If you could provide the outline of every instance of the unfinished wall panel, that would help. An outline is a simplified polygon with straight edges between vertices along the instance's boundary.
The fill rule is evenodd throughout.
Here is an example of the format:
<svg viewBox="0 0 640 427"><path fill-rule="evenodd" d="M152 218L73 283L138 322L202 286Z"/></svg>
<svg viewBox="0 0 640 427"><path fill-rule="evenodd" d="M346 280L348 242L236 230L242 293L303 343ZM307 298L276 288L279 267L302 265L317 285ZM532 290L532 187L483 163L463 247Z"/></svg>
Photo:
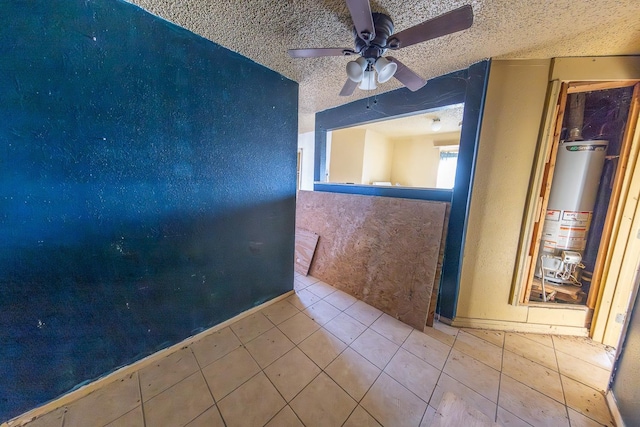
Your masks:
<svg viewBox="0 0 640 427"><path fill-rule="evenodd" d="M309 268L315 252L318 241L318 235L307 230L296 228L295 233L295 259L294 268L299 274L308 275Z"/></svg>
<svg viewBox="0 0 640 427"><path fill-rule="evenodd" d="M310 274L356 297L394 317L416 328L422 329L426 322L435 281L439 274L439 264L447 203L405 199L300 191L298 195L296 226L314 232L320 236L315 256L311 264Z"/></svg>

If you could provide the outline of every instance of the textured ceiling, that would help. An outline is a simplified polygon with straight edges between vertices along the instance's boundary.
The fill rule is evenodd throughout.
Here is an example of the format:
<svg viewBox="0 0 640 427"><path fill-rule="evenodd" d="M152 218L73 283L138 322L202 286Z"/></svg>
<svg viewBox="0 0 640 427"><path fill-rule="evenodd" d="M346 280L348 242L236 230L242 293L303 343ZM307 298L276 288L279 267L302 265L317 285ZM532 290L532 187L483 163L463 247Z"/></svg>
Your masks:
<svg viewBox="0 0 640 427"><path fill-rule="evenodd" d="M470 29L396 51L393 55L426 79L461 69L485 58L549 58L563 56L586 56L640 54L640 0L448 0L372 0L372 11L387 13L393 20L397 32L466 4L471 4L474 11L474 24ZM291 59L286 52L291 48L324 47L352 47L351 19L344 0L167 0L133 0L132 2L154 14L179 25L268 67L300 83L300 131L313 129L313 113L361 98L392 90L400 86L394 78L371 92L355 91L354 95L346 98L337 96L346 79L345 66L350 59L346 57Z"/></svg>

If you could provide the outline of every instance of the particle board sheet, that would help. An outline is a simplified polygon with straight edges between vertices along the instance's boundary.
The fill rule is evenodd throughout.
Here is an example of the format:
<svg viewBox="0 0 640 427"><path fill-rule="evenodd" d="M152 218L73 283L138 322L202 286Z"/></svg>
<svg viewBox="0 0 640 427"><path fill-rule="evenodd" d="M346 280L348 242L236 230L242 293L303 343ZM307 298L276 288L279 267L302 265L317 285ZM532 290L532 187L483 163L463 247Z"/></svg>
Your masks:
<svg viewBox="0 0 640 427"><path fill-rule="evenodd" d="M426 326L433 326L433 321L434 321L440 282L443 265L444 253L450 215L450 204L446 203L445 217L442 231L442 235L436 271L436 275L434 279L434 284L432 292L429 310L426 322Z"/></svg>
<svg viewBox="0 0 640 427"><path fill-rule="evenodd" d="M306 276L308 273L317 245L319 236L313 232L300 228L296 228L295 233L295 271Z"/></svg>
<svg viewBox="0 0 640 427"><path fill-rule="evenodd" d="M442 260L443 231L448 203L405 199L354 195L322 192L299 191L297 203L296 226L313 232L321 236L308 273L344 291L417 329L422 330L427 321L434 285Z"/></svg>

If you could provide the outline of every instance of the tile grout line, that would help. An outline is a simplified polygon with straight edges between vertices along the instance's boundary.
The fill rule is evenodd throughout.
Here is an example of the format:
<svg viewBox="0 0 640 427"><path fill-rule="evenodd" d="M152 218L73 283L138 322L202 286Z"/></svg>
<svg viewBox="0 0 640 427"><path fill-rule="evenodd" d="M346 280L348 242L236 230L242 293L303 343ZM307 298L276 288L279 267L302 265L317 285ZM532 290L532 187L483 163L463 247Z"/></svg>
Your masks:
<svg viewBox="0 0 640 427"><path fill-rule="evenodd" d="M250 378L237 387L232 391L228 393L225 397L229 396L232 393L244 384L254 378L259 374L262 373L267 379L272 386L284 401L285 405L275 414L264 423L265 426L275 418L285 407L290 406L289 403L266 373L263 371L267 368L279 360L298 346L278 328L278 325L276 325L269 319L265 316L274 326L277 329L284 335L286 339L290 341L294 346L294 347L289 350L275 360L270 363L263 369L258 362L248 349L247 350L244 344L243 345L249 355L254 361L259 368L261 370L255 374ZM255 339L259 338L261 336L265 333L273 329L272 328L264 332L253 339L247 343L247 344ZM292 402L302 390L296 394L291 400ZM296 412L291 408L296 417L299 418ZM309 383L313 381L322 371L312 379ZM306 388L306 384L302 389ZM303 351L300 348L299 351ZM221 410L220 412L221 416L222 416ZM224 423L224 418L223 421Z"/></svg>
<svg viewBox="0 0 640 427"><path fill-rule="evenodd" d="M380 371L380 373L372 383L364 394L362 398L357 402L360 407L360 402L364 399L378 379L384 374L388 375L391 378L406 390L420 400L424 402L424 400L418 396L412 391L399 382L388 374L385 373L385 369L397 354L413 331L418 329L412 328L412 330L398 347L398 348L394 353L389 360L385 365ZM371 324L363 333L368 329L370 329L374 332L383 336L373 329L371 329L371 325L373 325L384 313L380 314ZM425 402L427 406L420 419L420 424L425 415L429 405L429 402ZM362 407L369 415L377 421L381 422L378 420L363 407ZM365 357L361 355L365 360L369 361L373 366L378 367L374 364ZM351 349L359 354L355 349ZM390 340L393 344L396 343ZM350 344L348 347L350 348ZM411 352L408 353L412 354ZM409 350L404 350L407 351ZM355 407L354 410L355 412Z"/></svg>
<svg viewBox="0 0 640 427"><path fill-rule="evenodd" d="M303 340L298 344L294 344L296 348L297 348L317 366L321 371L301 390L290 400L293 401L306 387L323 373L335 384L342 390L346 393L347 396L356 402L356 406L354 408L349 414L345 420L342 424L343 426L347 422L350 417L360 404L359 401L357 401L339 384L327 373L326 373L325 369L333 363L339 356L345 352L347 348L350 348L350 344L345 343L343 340L337 337L330 331L324 328L324 326L336 318L339 314L330 320L323 325L320 325L320 328L315 331ZM299 348L299 344L301 344L314 334L319 330L323 330L333 336L337 339L342 343L345 344L345 348L341 351L329 362L325 368L320 367L319 365L308 356L306 354L303 350ZM339 308L334 306L327 301L325 301L333 307L340 311L340 313L344 313L346 315L351 318L345 311L347 309L352 306L355 302L348 307L343 310ZM352 342L356 340L364 331L353 339ZM298 414L292 410L296 416L299 420ZM327 295L325 298L331 295L336 292L331 292L333 293ZM319 301L315 302L324 301L323 297ZM357 319L352 319L361 324ZM304 313L304 310L299 311ZM310 319L313 320L315 323L315 319ZM364 411L369 413L366 410ZM376 419L373 416L371 417ZM312 305L316 303L310 304ZM305 311L307 307L306 306ZM364 394L363 397L364 399Z"/></svg>
<svg viewBox="0 0 640 427"><path fill-rule="evenodd" d="M297 309L302 313L306 315L313 321L319 325L320 327L302 340L299 344L294 343L294 348L296 348L300 351L313 363L319 368L320 372L299 391L291 400L291 401L295 400L296 397L312 382L316 379L323 373L334 383L341 389L351 398L355 401L351 395L339 384L328 374L324 371L326 370L321 367L304 352L300 347L298 346L304 342L319 330L323 330L330 334L332 336L333 336L341 342L345 344L346 346L342 351L337 354L335 358L334 358L329 362L325 368L332 364L347 348L350 348L350 344L345 343L341 339L337 337L328 330L327 330L323 327L328 323L335 319L341 313L343 313L350 317L345 311L347 308L351 307L352 304L348 307L343 310L339 308L334 306L334 305L327 301L325 301L325 298L335 293L335 292L339 290L334 288L336 290L335 291L328 294L324 297L321 297L315 294L311 291L308 291L320 298L319 300L313 303L308 306L305 306L305 310L299 310L297 307L293 306ZM328 321L323 324L316 322L316 320L308 316L305 312L308 308L316 304L321 301L324 301L332 307L338 310L340 312L339 313ZM355 410L359 405L359 401L356 401L356 406L350 413L345 420L343 424L346 423L349 418ZM284 398L284 396L282 396L286 403L286 406L290 406L288 402ZM298 419L299 419L299 417L297 413L292 409L292 410ZM294 349L290 349L285 355L288 353ZM358 335L358 337L363 333L365 332L363 331L362 333ZM278 328L283 334L285 333L283 332ZM357 318L353 320L357 321ZM352 342L355 341L356 337ZM276 415L271 419L275 418ZM307 288L311 286L310 284ZM279 357L276 361L280 359ZM270 419L267 423L271 421ZM271 363L275 363L275 361ZM302 420L300 420L301 422L302 424ZM275 326L278 327L278 325ZM274 386L275 388L275 383Z"/></svg>
<svg viewBox="0 0 640 427"><path fill-rule="evenodd" d="M136 373L138 385L140 400L140 405L142 414L143 426L144 427L146 427L146 418L144 408L144 400L142 394L140 372L140 370L137 370Z"/></svg>
<svg viewBox="0 0 640 427"><path fill-rule="evenodd" d="M364 398L377 379L382 374L383 370L381 372L364 394L360 400L357 400L352 396L324 370L331 365L335 360L349 348L377 368L378 367L371 362L352 348L351 349L351 344L357 340L366 330L371 327L363 324L359 320L354 318L345 311L352 306L357 303L357 301L353 303L347 307L343 310L333 305L330 302L324 301L358 323L366 327L365 329L352 340L351 343L346 343L340 338L336 337L339 341L346 345L344 349L336 355L336 357L331 360L324 369L319 366L312 360L313 363L320 369L320 373L313 378L305 387L294 396L291 400L292 401L312 382L319 376L323 373L335 384L342 390L344 391L347 396L357 403L354 408L349 414L345 420L342 424L343 425L347 422L353 413L359 406L368 414L374 419L375 419L365 408L360 405L360 403ZM333 336L336 336L328 330L323 327L340 315L338 314L330 320L323 325L320 325L320 328L304 339L298 344L294 344L307 358L308 356L298 346L316 332L321 329L325 331ZM339 289L335 289L337 290L333 292L320 299L320 300L310 305L312 305L325 300L325 298L335 293ZM383 314L381 314L371 323L373 324ZM309 308L306 306L305 310ZM310 319L313 320L315 323L315 319ZM305 312L302 309L301 312ZM308 291L312 293L314 292Z"/></svg>
<svg viewBox="0 0 640 427"><path fill-rule="evenodd" d="M498 389L498 393L496 399L496 405L495 418L494 420L497 424L498 420L498 413L500 398L501 388L503 376L504 362L504 357L505 347L504 349L506 337L507 336L503 337L503 344L501 350L501 359L499 375Z"/></svg>
<svg viewBox="0 0 640 427"><path fill-rule="evenodd" d="M571 420L569 410L569 406L568 401L565 390L564 383L562 379L562 374L560 370L559 363L557 355L557 351L555 341L552 335L551 339L553 347L557 370L559 376L560 382L561 387L565 404L564 406L567 419L569 426L571 426Z"/></svg>
<svg viewBox="0 0 640 427"><path fill-rule="evenodd" d="M444 372L444 369L453 349L454 344L455 346L455 342L457 339L457 333L456 336L451 346L450 345L449 351L442 367L442 369L439 369L440 373L437 379L434 387L429 398L429 402L427 402L428 407L432 399L441 377ZM414 354L412 353L409 351L410 354ZM437 408L433 408L436 409L437 412ZM446 343L442 343L445 344L446 346ZM425 413L426 415L426 410ZM424 419L424 414L423 417Z"/></svg>
<svg viewBox="0 0 640 427"><path fill-rule="evenodd" d="M195 360L207 388L209 392L215 407L218 412L219 413L224 425L226 426L227 425L221 412L217 404L217 402L212 392L208 382L202 370L202 367L195 354L192 347L190 346L189 345L189 350L190 350ZM187 423L187 424L193 421L212 408L210 407L209 407L195 417ZM221 358L224 357L223 355Z"/></svg>

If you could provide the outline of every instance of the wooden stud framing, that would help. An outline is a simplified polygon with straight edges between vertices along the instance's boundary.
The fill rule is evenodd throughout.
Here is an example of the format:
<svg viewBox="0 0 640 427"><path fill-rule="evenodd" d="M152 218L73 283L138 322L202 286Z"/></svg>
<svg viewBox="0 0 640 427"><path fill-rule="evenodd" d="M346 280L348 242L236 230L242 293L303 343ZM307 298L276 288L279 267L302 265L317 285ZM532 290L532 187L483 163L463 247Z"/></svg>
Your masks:
<svg viewBox="0 0 640 427"><path fill-rule="evenodd" d="M542 234L542 230L554 172L555 168L556 156L561 134L567 99L567 94L568 84L563 82L560 92L556 109L556 118L551 143L551 148L548 152L542 176L542 183L537 203L541 209L536 209L537 213L533 227L533 231L528 256L528 271L526 275L526 279L524 291L520 296L520 302L524 304L528 304L533 283L533 279L540 242Z"/></svg>
<svg viewBox="0 0 640 427"><path fill-rule="evenodd" d="M633 86L638 82L636 81L608 81L604 82L570 82L567 90L567 94L581 93L594 91L614 89Z"/></svg>
<svg viewBox="0 0 640 427"><path fill-rule="evenodd" d="M597 335L601 341L607 321L606 314L611 308L602 307L605 291L610 286L616 286L615 282L602 286L603 278L609 276L608 272L613 263L614 248L619 237L626 241L626 236L620 236L620 226L625 205L630 197L638 198L634 193L629 192L633 174L637 174L638 170L632 170L631 157L637 158L639 146L632 152L633 140L637 132L637 125L640 112L640 83L636 83L623 139L618 170L615 175L611 200L608 211L596 261L592 285L587 302L587 306L594 309L594 316L590 333L593 336Z"/></svg>

